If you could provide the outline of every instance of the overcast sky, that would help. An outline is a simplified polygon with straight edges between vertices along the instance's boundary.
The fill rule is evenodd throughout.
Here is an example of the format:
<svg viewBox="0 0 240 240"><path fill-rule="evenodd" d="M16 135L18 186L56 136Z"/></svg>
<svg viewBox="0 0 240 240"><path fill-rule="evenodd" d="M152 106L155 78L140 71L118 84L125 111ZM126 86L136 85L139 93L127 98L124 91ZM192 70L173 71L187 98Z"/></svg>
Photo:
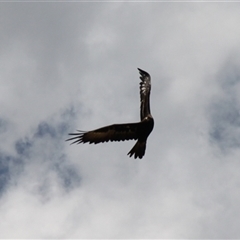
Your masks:
<svg viewBox="0 0 240 240"><path fill-rule="evenodd" d="M0 238L240 238L240 89L240 3L97 3L0 3L0 109ZM155 121L155 128L149 137L145 156L142 160L130 158L126 155L135 143L131 141L93 145L71 145L66 141L69 132L79 130L90 130L114 123L136 122L140 119L139 78L138 67L150 73L152 78L151 111Z"/></svg>

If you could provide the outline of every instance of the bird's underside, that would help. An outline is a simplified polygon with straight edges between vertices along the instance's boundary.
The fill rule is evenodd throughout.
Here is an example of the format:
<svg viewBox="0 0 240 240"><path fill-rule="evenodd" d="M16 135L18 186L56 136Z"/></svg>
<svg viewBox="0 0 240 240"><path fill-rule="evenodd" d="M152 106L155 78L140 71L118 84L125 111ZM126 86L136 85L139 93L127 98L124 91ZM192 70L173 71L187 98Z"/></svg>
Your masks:
<svg viewBox="0 0 240 240"><path fill-rule="evenodd" d="M115 124L103 127L95 130L89 131L79 131L75 133L69 133L72 137L66 140L69 141L73 141L72 144L77 143L75 144L86 143L92 143L96 144L111 141L137 140L136 144L133 147L128 154L130 157L134 154L134 158L142 158L145 153L147 138L152 130L154 125L154 121L152 117L150 112L150 108L149 99L151 86L150 79L150 75L146 72L140 69L138 69L141 75L140 78L142 80L140 83L141 112L141 121L135 123Z"/></svg>

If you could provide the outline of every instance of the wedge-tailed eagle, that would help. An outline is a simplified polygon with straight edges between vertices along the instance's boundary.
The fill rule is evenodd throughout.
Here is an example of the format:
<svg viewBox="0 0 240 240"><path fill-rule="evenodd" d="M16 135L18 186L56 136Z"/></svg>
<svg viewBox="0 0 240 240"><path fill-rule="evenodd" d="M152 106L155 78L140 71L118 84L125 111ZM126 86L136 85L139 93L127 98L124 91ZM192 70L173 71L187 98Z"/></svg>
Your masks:
<svg viewBox="0 0 240 240"><path fill-rule="evenodd" d="M154 126L154 120L150 112L150 99L151 83L151 79L150 75L146 72L138 68L140 75L141 82L140 83L140 115L141 121L136 123L115 124L103 127L95 130L89 131L83 131L77 130L77 133L71 133L68 135L75 136L66 140L69 141L73 141L72 144L77 143L77 144L84 143L93 143L97 144L103 142L114 141L137 140L136 144L133 147L128 154L130 157L134 154L134 158L140 158L140 159L144 156L146 147L147 139L152 130Z"/></svg>

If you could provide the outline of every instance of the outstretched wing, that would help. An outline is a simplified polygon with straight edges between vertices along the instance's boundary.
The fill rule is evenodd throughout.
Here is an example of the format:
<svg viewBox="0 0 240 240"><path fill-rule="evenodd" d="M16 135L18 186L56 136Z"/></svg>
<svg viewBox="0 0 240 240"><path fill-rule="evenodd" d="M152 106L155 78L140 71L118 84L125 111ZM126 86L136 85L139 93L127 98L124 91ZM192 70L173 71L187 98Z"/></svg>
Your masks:
<svg viewBox="0 0 240 240"><path fill-rule="evenodd" d="M140 77L141 80L140 85L140 98L141 102L140 109L141 120L142 120L151 113L150 112L150 99L151 83L151 79L150 75L146 72L138 68L139 72L141 76Z"/></svg>
<svg viewBox="0 0 240 240"><path fill-rule="evenodd" d="M138 130L141 124L142 123L129 123L125 124L115 124L104 127L91 131L86 132L78 130L78 133L70 133L69 135L75 136L65 140L68 141L75 141L71 144L77 143L77 144L90 142L88 143L93 143L97 144L102 142L115 141L123 141L127 140L136 139L138 138Z"/></svg>

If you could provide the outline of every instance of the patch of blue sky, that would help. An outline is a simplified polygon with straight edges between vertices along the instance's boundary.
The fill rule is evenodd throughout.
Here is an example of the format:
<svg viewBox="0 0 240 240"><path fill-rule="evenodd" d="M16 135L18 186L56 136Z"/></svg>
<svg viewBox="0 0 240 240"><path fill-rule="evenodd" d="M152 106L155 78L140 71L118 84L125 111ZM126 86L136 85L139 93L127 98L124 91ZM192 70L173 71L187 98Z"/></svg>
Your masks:
<svg viewBox="0 0 240 240"><path fill-rule="evenodd" d="M67 190L70 190L76 188L74 187L79 187L79 186L81 179L81 178L79 174L74 165L70 164L67 160L65 155L63 155L54 163L53 167L57 174L58 175L63 187Z"/></svg>
<svg viewBox="0 0 240 240"><path fill-rule="evenodd" d="M15 184L17 179L23 171L24 170L24 166L23 159L20 157L15 157L1 153L0 154L0 195L5 191L10 183Z"/></svg>
<svg viewBox="0 0 240 240"><path fill-rule="evenodd" d="M209 135L210 133L210 139L216 144L223 150L240 147L240 104L238 96L239 92L237 91L237 87L240 83L240 72L235 63L233 62L228 62L223 68L218 75L219 82L222 93L214 99L210 106L209 110L210 114L210 121L211 125Z"/></svg>

